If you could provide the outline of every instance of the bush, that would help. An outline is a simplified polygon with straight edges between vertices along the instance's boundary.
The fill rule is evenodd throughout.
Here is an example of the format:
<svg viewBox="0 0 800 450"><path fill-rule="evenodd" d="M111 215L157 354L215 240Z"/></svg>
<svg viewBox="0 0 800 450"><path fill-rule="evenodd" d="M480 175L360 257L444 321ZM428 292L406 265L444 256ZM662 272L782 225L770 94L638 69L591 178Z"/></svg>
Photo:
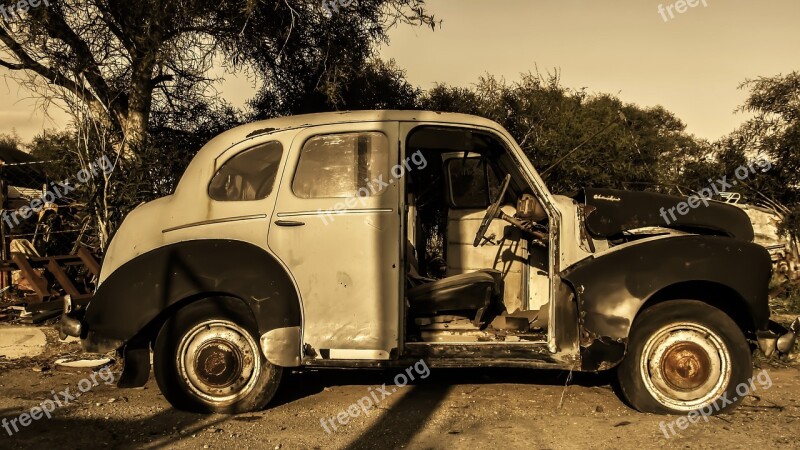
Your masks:
<svg viewBox="0 0 800 450"><path fill-rule="evenodd" d="M780 274L774 274L770 284L770 302L773 313L784 314L800 314L800 280L790 280Z"/></svg>

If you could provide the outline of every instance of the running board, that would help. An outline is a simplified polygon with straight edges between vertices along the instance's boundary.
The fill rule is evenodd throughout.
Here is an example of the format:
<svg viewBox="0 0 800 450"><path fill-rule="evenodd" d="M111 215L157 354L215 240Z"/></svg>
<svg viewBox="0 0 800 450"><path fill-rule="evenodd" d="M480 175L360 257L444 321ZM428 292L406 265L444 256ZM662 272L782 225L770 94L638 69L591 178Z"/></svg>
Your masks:
<svg viewBox="0 0 800 450"><path fill-rule="evenodd" d="M305 358L301 364L307 367L330 368L363 368L382 369L405 368L423 359L430 368L465 368L496 367L542 369L568 369L577 367L575 361L559 361L548 349L546 341L534 342L495 343L491 342L479 343L406 343L404 352L399 359L385 360L338 360Z"/></svg>

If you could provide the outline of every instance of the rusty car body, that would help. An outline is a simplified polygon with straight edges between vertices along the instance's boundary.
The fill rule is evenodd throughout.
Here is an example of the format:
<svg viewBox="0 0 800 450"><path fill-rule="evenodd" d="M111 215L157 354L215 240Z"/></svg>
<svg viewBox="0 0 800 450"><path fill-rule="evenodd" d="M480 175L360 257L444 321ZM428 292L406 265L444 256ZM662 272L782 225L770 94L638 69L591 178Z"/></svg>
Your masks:
<svg viewBox="0 0 800 450"><path fill-rule="evenodd" d="M475 116L418 111L361 111L284 117L241 126L214 138L195 156L172 195L140 206L130 213L115 236L103 262L99 286L88 306L67 300L61 324L63 335L80 336L87 351L121 351L126 359L120 386L142 386L149 378L151 350L156 378L167 399L178 408L233 413L263 408L273 396L283 368L399 368L424 358L429 367L518 367L588 371L617 370L623 396L638 410L662 413L685 412L707 406L752 375L751 350L759 345L764 352L790 351L795 334L771 322L766 293L771 270L768 251L752 242L753 229L742 210L715 201L668 225L659 219L659 208L685 199L657 194L587 189L573 196L553 195L511 135L495 122ZM632 233L647 226L671 232Z"/></svg>

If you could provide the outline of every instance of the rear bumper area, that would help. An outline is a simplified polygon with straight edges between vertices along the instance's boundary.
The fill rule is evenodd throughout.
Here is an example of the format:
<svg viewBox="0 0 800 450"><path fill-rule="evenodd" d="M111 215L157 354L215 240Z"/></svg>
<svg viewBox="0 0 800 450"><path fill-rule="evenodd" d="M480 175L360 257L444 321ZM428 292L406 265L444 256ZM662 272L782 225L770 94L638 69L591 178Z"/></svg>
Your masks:
<svg viewBox="0 0 800 450"><path fill-rule="evenodd" d="M64 309L57 327L61 339L63 340L70 336L80 338L83 350L92 353L105 353L119 349L125 344L122 340L106 338L89 329L84 320L87 302L78 303L74 303L68 295L64 297Z"/></svg>
<svg viewBox="0 0 800 450"><path fill-rule="evenodd" d="M105 338L92 331L88 331L86 338L81 337L81 344L84 351L91 353L105 353L120 349L125 345L125 342L120 340Z"/></svg>
<svg viewBox="0 0 800 450"><path fill-rule="evenodd" d="M788 328L771 320L769 322L769 330L758 332L757 337L758 346L765 356L770 357L777 353L780 354L788 354L792 352L796 343L798 334L800 334L800 317L797 317Z"/></svg>

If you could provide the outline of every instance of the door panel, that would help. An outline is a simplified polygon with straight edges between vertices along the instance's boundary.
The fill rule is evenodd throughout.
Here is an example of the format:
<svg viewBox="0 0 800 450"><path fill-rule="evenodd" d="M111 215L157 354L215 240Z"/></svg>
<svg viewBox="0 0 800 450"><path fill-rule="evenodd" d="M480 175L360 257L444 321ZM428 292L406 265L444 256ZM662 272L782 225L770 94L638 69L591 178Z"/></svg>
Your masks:
<svg viewBox="0 0 800 450"><path fill-rule="evenodd" d="M326 359L386 359L398 348L400 300L400 245L399 184L390 170L397 164L397 123L348 124L319 127L301 132L294 140L278 193L278 199L269 232L269 247L288 267L300 290L304 319L303 337L307 356Z"/></svg>

